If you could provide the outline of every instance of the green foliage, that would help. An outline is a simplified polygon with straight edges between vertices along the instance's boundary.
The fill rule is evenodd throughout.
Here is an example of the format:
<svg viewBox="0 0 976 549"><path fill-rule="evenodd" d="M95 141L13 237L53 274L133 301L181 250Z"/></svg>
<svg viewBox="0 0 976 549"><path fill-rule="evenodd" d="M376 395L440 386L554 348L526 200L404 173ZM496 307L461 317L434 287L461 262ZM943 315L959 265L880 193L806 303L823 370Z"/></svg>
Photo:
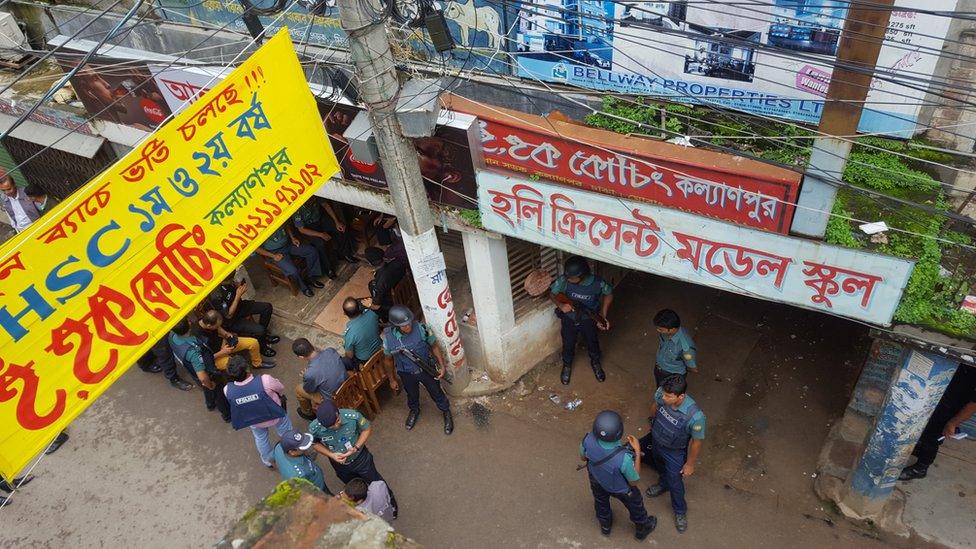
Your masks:
<svg viewBox="0 0 976 549"><path fill-rule="evenodd" d="M472 209L463 209L459 211L459 217L466 223L471 226L478 228L483 228L480 211Z"/></svg>
<svg viewBox="0 0 976 549"><path fill-rule="evenodd" d="M836 215L830 217L826 229L824 238L826 242L837 245L855 249L864 247L864 243L855 238L851 222L846 219L852 216L851 212L847 211L845 202L843 196L838 196L835 201L832 213Z"/></svg>
<svg viewBox="0 0 976 549"><path fill-rule="evenodd" d="M845 170L843 179L847 182L858 186L888 192L894 196L905 196L917 191L928 192L938 191L939 183L926 173L910 168L901 157L886 152L853 150Z"/></svg>
<svg viewBox="0 0 976 549"><path fill-rule="evenodd" d="M304 483L313 486L309 481L299 478L295 478L279 483L274 492L265 498L265 503L269 508L273 508L290 505L296 502L301 496L301 490L298 488L297 483Z"/></svg>

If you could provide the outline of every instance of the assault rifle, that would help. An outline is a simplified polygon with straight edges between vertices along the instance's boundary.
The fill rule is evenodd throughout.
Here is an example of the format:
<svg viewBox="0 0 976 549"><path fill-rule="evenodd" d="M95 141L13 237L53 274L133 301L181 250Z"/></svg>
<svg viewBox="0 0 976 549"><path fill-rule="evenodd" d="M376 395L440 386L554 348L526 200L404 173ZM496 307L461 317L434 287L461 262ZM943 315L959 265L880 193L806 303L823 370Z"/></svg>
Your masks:
<svg viewBox="0 0 976 549"><path fill-rule="evenodd" d="M574 300L564 293L553 294L553 299L559 304L566 304L570 305L574 308L575 318L575 322L579 322L581 313L585 313L600 326L607 326L607 319L602 315L594 311L591 311L583 306L578 302Z"/></svg>
<svg viewBox="0 0 976 549"><path fill-rule="evenodd" d="M403 347L395 351L401 353L432 377L437 378L439 374L438 369L428 361L423 359L410 349ZM453 382L445 375L442 379L449 384Z"/></svg>

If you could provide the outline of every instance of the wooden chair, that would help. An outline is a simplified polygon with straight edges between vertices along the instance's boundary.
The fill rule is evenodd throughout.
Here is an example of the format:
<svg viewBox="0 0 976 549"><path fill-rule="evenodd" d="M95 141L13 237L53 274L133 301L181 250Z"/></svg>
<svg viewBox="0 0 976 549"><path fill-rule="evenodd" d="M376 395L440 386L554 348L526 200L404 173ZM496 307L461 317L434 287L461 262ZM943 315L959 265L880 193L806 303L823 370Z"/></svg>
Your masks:
<svg viewBox="0 0 976 549"><path fill-rule="evenodd" d="M381 408L376 393L379 388L388 381L388 375L383 365L384 355L382 350L379 350L366 361L360 368L357 375L361 386L368 396L376 413L379 413Z"/></svg>
<svg viewBox="0 0 976 549"><path fill-rule="evenodd" d="M334 393L334 402L338 408L356 409L362 412L368 419L372 420L375 416L371 403L358 378L359 374L355 372L352 376L345 380L338 390Z"/></svg>
<svg viewBox="0 0 976 549"><path fill-rule="evenodd" d="M299 288L295 282L284 274L281 268L269 259L262 257L262 264L271 281L272 286L276 287L280 284L289 288L293 296L297 296Z"/></svg>

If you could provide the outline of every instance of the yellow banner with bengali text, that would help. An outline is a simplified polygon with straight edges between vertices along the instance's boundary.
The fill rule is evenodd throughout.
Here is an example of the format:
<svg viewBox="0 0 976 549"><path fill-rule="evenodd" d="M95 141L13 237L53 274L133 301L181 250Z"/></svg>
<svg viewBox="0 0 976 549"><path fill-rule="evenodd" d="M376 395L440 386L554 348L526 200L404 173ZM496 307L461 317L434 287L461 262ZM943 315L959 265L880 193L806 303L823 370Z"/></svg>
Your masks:
<svg viewBox="0 0 976 549"><path fill-rule="evenodd" d="M39 452L244 260L339 168L287 31L283 28L236 70L111 167L0 248L0 475L9 480L23 470Z"/></svg>

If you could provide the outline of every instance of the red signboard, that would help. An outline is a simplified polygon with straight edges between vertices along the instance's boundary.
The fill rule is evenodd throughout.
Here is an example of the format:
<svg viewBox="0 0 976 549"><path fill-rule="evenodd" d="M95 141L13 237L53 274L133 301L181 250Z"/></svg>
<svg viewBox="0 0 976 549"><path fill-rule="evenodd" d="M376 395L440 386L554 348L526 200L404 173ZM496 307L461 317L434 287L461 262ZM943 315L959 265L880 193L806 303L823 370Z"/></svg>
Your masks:
<svg viewBox="0 0 976 549"><path fill-rule="evenodd" d="M452 95L446 102L451 109L477 116L481 122L483 154L487 167L517 172L594 191L657 204L772 232L786 234L789 229L801 177L799 173L736 156L608 132L562 121L485 106Z"/></svg>

